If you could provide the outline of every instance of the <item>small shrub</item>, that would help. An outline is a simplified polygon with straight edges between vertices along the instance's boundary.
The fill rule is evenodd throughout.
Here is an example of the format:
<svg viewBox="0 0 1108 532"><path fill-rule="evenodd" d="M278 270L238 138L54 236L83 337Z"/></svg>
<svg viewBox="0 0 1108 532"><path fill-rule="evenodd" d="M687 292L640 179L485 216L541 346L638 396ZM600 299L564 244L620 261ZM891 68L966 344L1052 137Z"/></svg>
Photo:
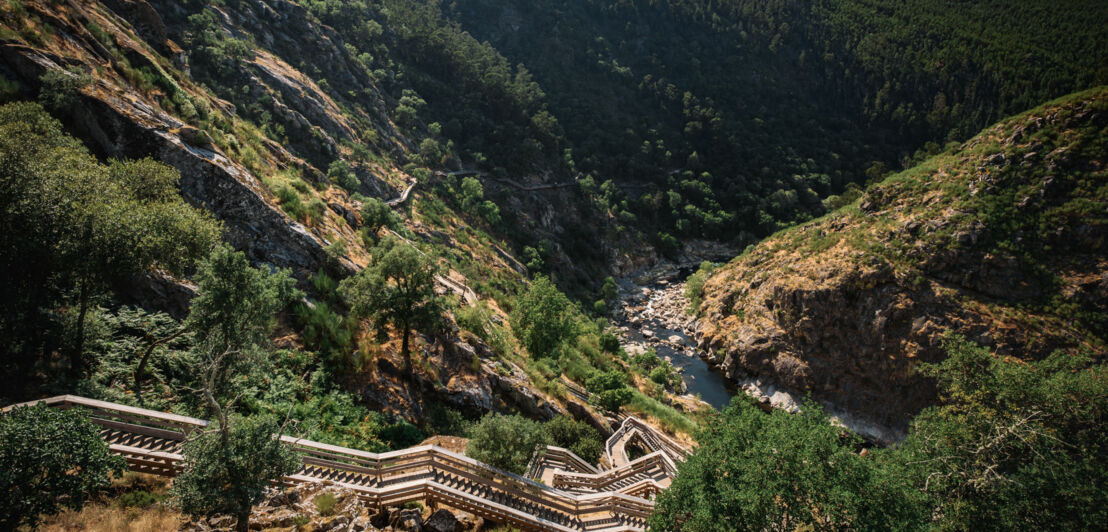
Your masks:
<svg viewBox="0 0 1108 532"><path fill-rule="evenodd" d="M661 363L661 360L653 349L637 354L632 357L632 364L644 371L649 371L653 369Z"/></svg>
<svg viewBox="0 0 1108 532"><path fill-rule="evenodd" d="M325 492L318 495L313 499L313 503L320 515L325 516L329 516L333 514L338 501L338 499L333 492Z"/></svg>
<svg viewBox="0 0 1108 532"><path fill-rule="evenodd" d="M276 194L283 210L293 218L302 221L306 218L306 209L301 201L298 193L290 187L284 186L276 190Z"/></svg>
<svg viewBox="0 0 1108 532"><path fill-rule="evenodd" d="M138 490L124 493L116 499L116 503L123 507L128 507L145 508L161 502L165 500L167 496L154 493L144 490Z"/></svg>
<svg viewBox="0 0 1108 532"><path fill-rule="evenodd" d="M111 453L99 434L99 429L89 420L83 409L56 410L41 404L16 408L0 415L0 493L4 493L4 501L0 506L0 529L13 530L22 524L34 529L41 515L55 513L61 507L80 508L89 495L110 485L109 474L121 474L125 467L123 459Z"/></svg>
<svg viewBox="0 0 1108 532"><path fill-rule="evenodd" d="M406 421L401 421L383 428L378 435L384 440L394 449L402 449L416 445L425 439L425 433L418 427Z"/></svg>
<svg viewBox="0 0 1108 532"><path fill-rule="evenodd" d="M500 414L490 413L484 417L470 429L466 455L495 467L519 474L524 472L530 459L537 449L549 443L549 436L543 426L536 422L517 415L504 416Z"/></svg>
<svg viewBox="0 0 1108 532"><path fill-rule="evenodd" d="M601 334L599 338L599 346L602 351L611 354L618 354L620 347L619 338L615 335L606 331L605 333Z"/></svg>
<svg viewBox="0 0 1108 532"><path fill-rule="evenodd" d="M486 303L481 302L473 306L462 306L455 311L455 318L459 327L472 333L479 338L487 341L490 330L491 312Z"/></svg>
<svg viewBox="0 0 1108 532"><path fill-rule="evenodd" d="M612 412L617 412L624 405L630 402L633 396L632 390L626 387L608 390L599 393L597 401L600 406Z"/></svg>
<svg viewBox="0 0 1108 532"><path fill-rule="evenodd" d="M55 112L64 111L75 105L80 94L80 90L93 82L92 76L75 67L63 71L59 69L50 69L39 78L42 83L38 100L48 109Z"/></svg>
<svg viewBox="0 0 1108 532"><path fill-rule="evenodd" d="M584 422L577 421L567 416L558 416L546 424L546 428L554 445L568 449L590 463L597 462L603 450L603 442L600 434L596 429Z"/></svg>
<svg viewBox="0 0 1108 532"><path fill-rule="evenodd" d="M337 159L330 164L327 174L328 179L349 192L353 192L359 189L361 183L347 162L341 159Z"/></svg>

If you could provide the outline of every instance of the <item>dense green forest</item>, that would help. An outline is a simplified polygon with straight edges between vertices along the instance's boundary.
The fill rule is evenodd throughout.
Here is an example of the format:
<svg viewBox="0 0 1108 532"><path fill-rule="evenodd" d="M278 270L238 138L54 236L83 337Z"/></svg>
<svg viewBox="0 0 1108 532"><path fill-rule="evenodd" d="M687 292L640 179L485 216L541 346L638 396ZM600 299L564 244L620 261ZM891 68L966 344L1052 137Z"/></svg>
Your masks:
<svg viewBox="0 0 1108 532"><path fill-rule="evenodd" d="M904 441L883 449L863 441L810 401L795 415L737 397L721 414L685 391L686 379L667 356L624 349L643 307L623 312L624 280L704 238L741 248L829 213L860 212L863 193L877 210L886 175L934 156L947 157L984 127L1059 96L1108 83L1108 3L1094 1L756 0L223 0L0 2L0 396L4 405L63 393L209 419L213 424L181 445L182 468L166 498L190 516L232 515L242 530L271 482L303 464L275 433L377 453L413 446L432 436L462 437L466 455L520 475L541 445L565 447L592 464L607 461L604 436L629 414L698 445L656 502L654 530L1095 529L1108 520L1105 368L1094 348L1028 360L991 353L987 335L944 335L942 361L911 365L940 391L935 404L919 414ZM983 306L996 315L1038 310L1104 338L1102 234L1103 98L1081 111L1080 153L1041 164L1032 149L980 146L1009 170L978 169L984 187L963 189L959 223L989 222L988 255L1027 259L1021 275L1044 282L1043 301ZM0 413L0 529L31 528L63 507L78 508L117 484L125 464L110 452L85 412L35 406ZM730 268L706 262L685 284L694 308L709 299L705 286ZM1029 208L1032 196L1062 195L1062 183L1080 192L1044 216ZM1036 185L1000 193L994 184L1028 168ZM1027 134L1054 156L1061 129L1048 126ZM838 243L821 230L810 241L789 240L800 254ZM1070 250L1082 252L1089 271L1053 263ZM885 251L910 245L906 237L865 244ZM904 174L927 182L926 165Z"/></svg>
<svg viewBox="0 0 1108 532"><path fill-rule="evenodd" d="M701 447L682 468L673 485L662 494L650 523L658 530L722 531L779 529L874 530L1096 530L1105 518L1108 452L1105 448L1105 414L1108 410L1106 367L1089 359L1062 354L1031 364L999 358L962 337L947 337L948 359L921 369L939 380L945 403L919 414L907 439L893 448L864 450L860 439L830 423L817 404L807 404L801 414L761 411L746 398L738 398L698 437Z"/></svg>
<svg viewBox="0 0 1108 532"><path fill-rule="evenodd" d="M562 125L577 168L598 180L652 185L628 190L629 203L618 193L603 196L616 213L625 209L655 228L680 236L755 237L823 212L825 199L941 149L946 142L963 140L995 121L1061 95L1108 81L1108 37L1091 21L1108 19L1103 2L821 2L584 1L492 2L473 0L452 3L442 8L478 38L488 41L511 60L526 65L547 94L550 110Z"/></svg>

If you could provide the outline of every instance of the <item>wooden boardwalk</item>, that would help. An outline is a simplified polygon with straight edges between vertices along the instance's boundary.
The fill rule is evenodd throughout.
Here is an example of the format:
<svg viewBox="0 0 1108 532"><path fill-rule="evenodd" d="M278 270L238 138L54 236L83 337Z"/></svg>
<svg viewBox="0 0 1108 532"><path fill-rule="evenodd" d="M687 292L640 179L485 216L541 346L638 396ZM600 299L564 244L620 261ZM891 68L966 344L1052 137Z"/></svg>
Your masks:
<svg viewBox="0 0 1108 532"><path fill-rule="evenodd" d="M636 418L628 417L605 445L611 469L601 470L565 449L550 447L534 456L527 476L544 480L544 484L493 467L439 447L421 446L384 453L372 453L286 436L281 439L303 456L302 470L283 479L286 484L328 481L352 490L373 509L417 501L439 504L528 530L607 532L644 530L653 506L653 496L668 485L676 471L673 460L683 460L687 450ZM181 445L191 434L208 426L205 420L68 395L64 395L24 404L43 402L54 408L86 408L112 451L124 457L134 471L173 477L182 469ZM618 455L632 439L649 449L651 453L633 461Z"/></svg>

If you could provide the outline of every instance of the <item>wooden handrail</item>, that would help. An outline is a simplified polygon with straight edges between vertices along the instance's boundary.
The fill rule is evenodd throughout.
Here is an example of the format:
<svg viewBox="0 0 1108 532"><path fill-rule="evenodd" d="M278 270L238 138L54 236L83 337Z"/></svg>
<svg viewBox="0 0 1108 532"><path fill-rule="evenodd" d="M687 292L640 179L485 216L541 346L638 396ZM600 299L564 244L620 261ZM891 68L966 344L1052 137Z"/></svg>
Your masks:
<svg viewBox="0 0 1108 532"><path fill-rule="evenodd" d="M379 507L417 500L431 500L520 527L539 530L609 532L642 530L655 505L639 494L650 496L664 488L652 478L644 477L646 471L660 467L670 478L675 471L668 455L660 450L620 467L601 472L570 451L554 446L546 450L552 460L589 473L558 470L556 475L574 482L597 486L596 493L574 494L488 465L439 447L427 445L378 454L283 435L280 440L305 456L303 470L284 479L289 484L327 480L353 490L364 502ZM9 406L3 410L41 402L55 408L83 407L91 410L91 421L100 425L111 450L125 457L135 470L170 476L178 474L184 457L177 451L189 432L209 426L206 420L68 395ZM631 479L635 480L621 491L604 491L600 488ZM620 430L653 433L625 420ZM347 481L329 478L342 475Z"/></svg>

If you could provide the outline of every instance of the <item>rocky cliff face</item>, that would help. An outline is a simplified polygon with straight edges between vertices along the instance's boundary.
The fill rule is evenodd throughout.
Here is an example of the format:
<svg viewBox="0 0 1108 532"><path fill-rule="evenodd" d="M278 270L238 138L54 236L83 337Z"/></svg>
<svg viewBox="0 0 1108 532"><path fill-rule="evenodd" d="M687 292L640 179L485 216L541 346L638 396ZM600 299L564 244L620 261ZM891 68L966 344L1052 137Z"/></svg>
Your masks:
<svg viewBox="0 0 1108 532"><path fill-rule="evenodd" d="M250 0L222 3L181 2L156 0L76 0L51 3L44 0L0 5L0 82L16 84L16 93L1 96L31 99L50 89L42 77L51 72L73 79L72 104L51 111L98 156L106 159L151 157L174 166L181 173L180 192L187 201L210 211L224 223L224 238L257 264L289 269L301 281L323 268L338 279L355 271L369 261L364 239L357 233L359 200L326 178L331 162L346 158L358 180L351 190L389 200L414 179L398 166L406 162L413 143L395 127L387 112L395 104L336 32L320 22L300 4L285 0ZM475 416L490 411L517 411L545 420L568 410L605 428L607 424L584 405L557 401L540 392L521 369L498 361L486 346L449 334L422 342L427 365L410 378L399 371L392 342L380 347L370 370L350 376L350 384L369 406L418 421L427 402L442 402ZM440 212L432 218L414 208L405 221L413 238L459 250L452 266L491 275L502 270L506 279L522 279L527 269L495 243L484 247L474 242L474 230L461 218ZM126 300L184 316L192 293L189 283L152 274L137 280L118 295ZM449 267L452 284L445 289L468 291L466 297L489 298L489 293L475 294L464 275ZM308 217L293 214L281 189L318 208ZM550 227L551 239L565 231L560 227ZM221 48L216 61L208 48ZM416 191L409 204L428 191ZM354 157L354 145L365 153Z"/></svg>
<svg viewBox="0 0 1108 532"><path fill-rule="evenodd" d="M1105 163L1108 116L1108 89L1099 89L1058 101L993 127L966 144L874 186L856 203L821 219L773 236L717 271L705 285L697 342L732 379L758 377L821 401L895 432L903 430L914 414L936 399L933 385L915 371L921 363L940 361L944 334L955 332L987 346L1000 356L1039 358L1059 349L1105 356L1108 317L1108 174Z"/></svg>
<svg viewBox="0 0 1108 532"><path fill-rule="evenodd" d="M175 166L181 173L180 191L186 199L209 210L224 222L228 240L257 262L291 269L300 276L318 270L326 261L325 247L337 240L357 242L353 229L344 223L337 204L321 223L309 227L285 214L259 177L282 168L297 168L320 180L322 173L283 145L258 137L252 157L242 157L246 152L213 142L213 135L222 135L218 122L233 136L243 133L244 124L237 124L234 106L201 87L184 74L188 67L184 52L170 38L178 27L164 22L162 12L172 13L178 6L162 6L162 11L141 0L107 2L25 3L23 9L49 26L53 35L37 45L11 38L0 44L4 75L15 78L28 96L42 89L41 77L47 72L68 70L75 76L87 72L93 81L82 88L72 106L57 111L68 127L102 157L133 158L152 157ZM302 89L300 101L312 102L325 97ZM266 53L258 53L255 63L272 65L277 61ZM207 118L199 118L195 111L186 114L183 102L191 109L209 109ZM143 87L144 79L154 77L154 87ZM350 271L354 264L346 260L340 267ZM100 37L95 36L89 28L97 28Z"/></svg>

